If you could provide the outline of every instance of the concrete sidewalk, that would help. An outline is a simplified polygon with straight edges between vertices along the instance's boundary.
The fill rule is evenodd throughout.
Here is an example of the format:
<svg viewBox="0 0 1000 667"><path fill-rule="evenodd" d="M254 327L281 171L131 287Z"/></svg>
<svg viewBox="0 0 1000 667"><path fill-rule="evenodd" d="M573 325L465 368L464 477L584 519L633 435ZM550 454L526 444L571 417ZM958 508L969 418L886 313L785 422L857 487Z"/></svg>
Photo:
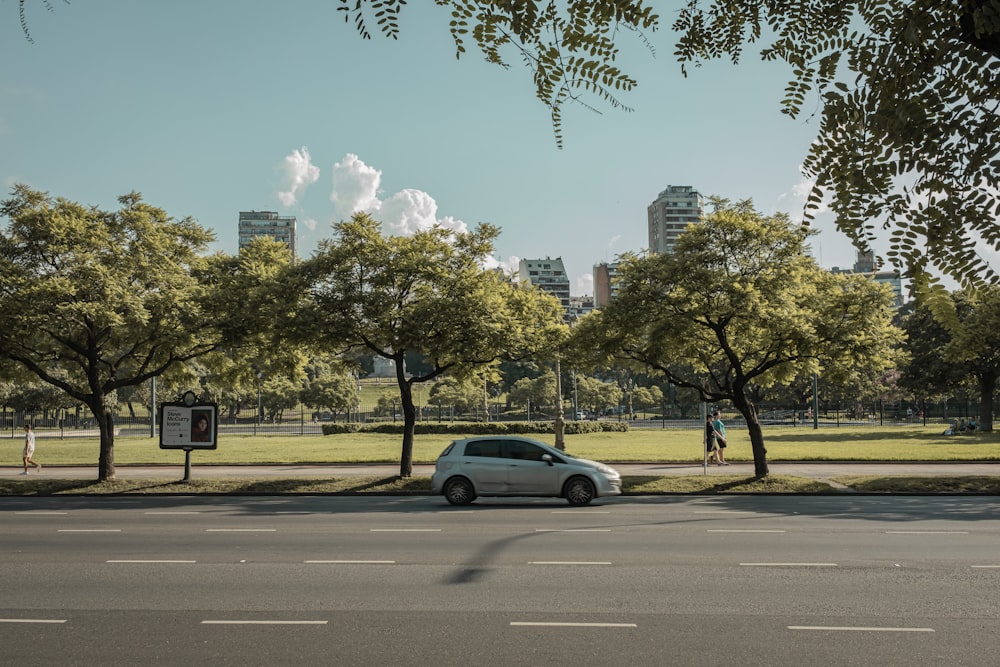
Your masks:
<svg viewBox="0 0 1000 667"><path fill-rule="evenodd" d="M769 463L770 474L826 479L848 475L889 477L896 476L932 477L993 476L1000 475L1000 463L961 463L939 462L930 463L848 462L777 462ZM280 478L364 476L385 477L398 475L399 464L314 465L210 465L191 463L191 478ZM688 475L732 475L753 476L753 463L740 462L725 466L711 466L704 468L701 464L664 462L660 463L629 463L609 464L623 475L637 476ZM184 478L184 465L141 466L121 465L115 466L117 479ZM29 477L42 476L60 479L97 479L97 466L45 466L43 461L43 469L37 473L31 469ZM19 466L0 466L0 478L23 476L23 468ZM435 467L431 464L418 464L413 466L413 476L431 476Z"/></svg>

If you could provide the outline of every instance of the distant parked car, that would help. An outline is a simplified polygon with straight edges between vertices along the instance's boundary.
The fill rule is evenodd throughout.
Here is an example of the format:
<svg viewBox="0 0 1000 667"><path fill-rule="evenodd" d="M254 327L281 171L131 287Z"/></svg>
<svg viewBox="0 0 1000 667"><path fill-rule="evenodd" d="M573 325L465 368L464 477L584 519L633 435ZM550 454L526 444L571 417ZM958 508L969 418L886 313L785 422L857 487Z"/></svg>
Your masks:
<svg viewBox="0 0 1000 667"><path fill-rule="evenodd" d="M563 497L572 505L585 505L597 497L617 495L621 494L621 477L616 470L604 464L575 457L539 441L517 436L481 436L453 441L439 456L432 478L432 493L443 494L450 504L466 505L480 496L528 496Z"/></svg>

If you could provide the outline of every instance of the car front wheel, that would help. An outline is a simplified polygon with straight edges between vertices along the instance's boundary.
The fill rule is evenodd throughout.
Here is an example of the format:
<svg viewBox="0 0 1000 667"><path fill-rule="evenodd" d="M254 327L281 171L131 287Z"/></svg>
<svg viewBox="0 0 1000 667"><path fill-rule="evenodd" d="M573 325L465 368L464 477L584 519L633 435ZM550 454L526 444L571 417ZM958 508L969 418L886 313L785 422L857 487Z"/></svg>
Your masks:
<svg viewBox="0 0 1000 667"><path fill-rule="evenodd" d="M583 477L574 477L566 483L564 495L570 504L575 506L586 505L595 497L596 493L593 483L589 480Z"/></svg>
<svg viewBox="0 0 1000 667"><path fill-rule="evenodd" d="M472 502L475 498L475 494L474 489L470 481L464 478L458 477L449 480L445 485L443 491L444 495L449 503L453 505L466 505Z"/></svg>

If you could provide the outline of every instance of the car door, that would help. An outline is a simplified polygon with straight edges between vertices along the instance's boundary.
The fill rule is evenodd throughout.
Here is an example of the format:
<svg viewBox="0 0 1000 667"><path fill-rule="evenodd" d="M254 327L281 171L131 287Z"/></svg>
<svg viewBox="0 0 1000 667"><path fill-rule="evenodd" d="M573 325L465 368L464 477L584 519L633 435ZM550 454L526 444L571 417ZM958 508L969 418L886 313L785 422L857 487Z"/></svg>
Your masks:
<svg viewBox="0 0 1000 667"><path fill-rule="evenodd" d="M509 465L508 474L508 486L511 493L530 495L558 495L560 491L559 476L559 468L542 459L548 451L530 442L510 439L507 443L507 453Z"/></svg>
<svg viewBox="0 0 1000 667"><path fill-rule="evenodd" d="M483 494L504 492L507 488L508 462L504 457L502 444L499 440L484 439L467 441L461 467L463 473L473 481L478 493Z"/></svg>

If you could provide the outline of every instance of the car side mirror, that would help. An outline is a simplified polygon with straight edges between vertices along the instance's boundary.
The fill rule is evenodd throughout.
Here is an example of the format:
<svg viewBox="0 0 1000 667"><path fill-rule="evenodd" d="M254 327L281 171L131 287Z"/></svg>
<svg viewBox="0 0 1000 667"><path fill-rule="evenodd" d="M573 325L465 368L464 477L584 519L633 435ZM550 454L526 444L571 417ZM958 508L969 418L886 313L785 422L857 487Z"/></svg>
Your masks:
<svg viewBox="0 0 1000 667"><path fill-rule="evenodd" d="M553 466L554 465L553 461L553 457L549 454L548 455L547 453L542 455L541 459L546 462L549 466Z"/></svg>

